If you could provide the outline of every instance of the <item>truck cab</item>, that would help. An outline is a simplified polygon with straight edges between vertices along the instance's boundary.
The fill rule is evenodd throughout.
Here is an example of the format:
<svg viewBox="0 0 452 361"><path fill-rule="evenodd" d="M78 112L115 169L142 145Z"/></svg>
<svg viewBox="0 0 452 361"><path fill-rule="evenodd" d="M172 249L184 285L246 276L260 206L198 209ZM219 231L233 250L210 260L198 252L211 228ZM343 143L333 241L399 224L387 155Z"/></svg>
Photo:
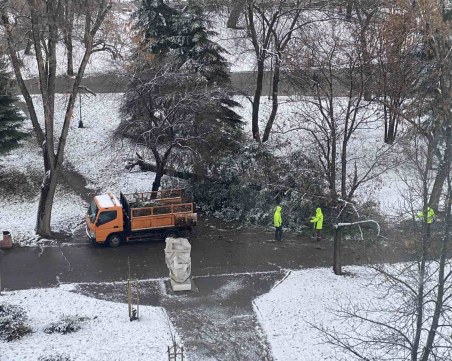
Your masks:
<svg viewBox="0 0 452 361"><path fill-rule="evenodd" d="M86 231L89 238L96 243L105 243L107 239L111 240L114 236L119 237L119 241L121 241L121 235L124 229L123 208L119 200L111 193L95 196L88 209L88 211L85 217L86 225Z"/></svg>

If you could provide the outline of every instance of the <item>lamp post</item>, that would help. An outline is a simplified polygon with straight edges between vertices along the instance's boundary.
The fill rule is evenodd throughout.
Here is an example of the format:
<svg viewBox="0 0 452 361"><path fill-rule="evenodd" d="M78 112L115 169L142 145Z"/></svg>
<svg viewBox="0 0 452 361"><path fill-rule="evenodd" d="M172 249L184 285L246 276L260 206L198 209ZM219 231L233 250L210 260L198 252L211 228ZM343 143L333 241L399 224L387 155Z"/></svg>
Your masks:
<svg viewBox="0 0 452 361"><path fill-rule="evenodd" d="M97 95L96 93L85 86L80 86L78 87L79 91L79 110L80 114L78 128L84 128L84 126L82 118L82 92L79 90L83 90L86 93L90 93L90 94L95 96Z"/></svg>

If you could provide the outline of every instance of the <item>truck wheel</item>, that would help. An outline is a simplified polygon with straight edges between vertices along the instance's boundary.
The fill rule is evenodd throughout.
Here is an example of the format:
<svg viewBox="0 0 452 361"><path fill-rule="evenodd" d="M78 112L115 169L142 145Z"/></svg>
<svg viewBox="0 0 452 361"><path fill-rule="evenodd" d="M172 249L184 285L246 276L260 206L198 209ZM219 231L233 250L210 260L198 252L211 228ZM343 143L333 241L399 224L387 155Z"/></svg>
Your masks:
<svg viewBox="0 0 452 361"><path fill-rule="evenodd" d="M108 243L110 247L118 247L120 245L121 241L121 237L119 235L115 234L108 237Z"/></svg>

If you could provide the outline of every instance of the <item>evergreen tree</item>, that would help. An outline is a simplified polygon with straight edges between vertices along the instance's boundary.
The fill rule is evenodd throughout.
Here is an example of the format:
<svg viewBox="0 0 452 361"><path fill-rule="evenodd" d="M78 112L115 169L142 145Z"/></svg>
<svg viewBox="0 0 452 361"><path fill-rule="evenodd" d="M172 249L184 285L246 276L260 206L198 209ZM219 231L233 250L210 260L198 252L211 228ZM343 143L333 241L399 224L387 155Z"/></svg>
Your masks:
<svg viewBox="0 0 452 361"><path fill-rule="evenodd" d="M166 54L171 49L178 47L175 36L173 22L178 14L176 10L163 3L163 0L142 0L139 8L134 14L136 21L136 27L141 33L142 37L141 41L144 46L151 54L158 55Z"/></svg>
<svg viewBox="0 0 452 361"><path fill-rule="evenodd" d="M0 153L5 153L19 145L19 141L25 138L28 134L21 129L24 119L15 105L17 101L17 97L14 95L13 88L13 83L7 70L7 66L3 58L0 58Z"/></svg>
<svg viewBox="0 0 452 361"><path fill-rule="evenodd" d="M178 10L170 7L161 0L142 0L141 5L135 14L137 21L137 27L142 33L142 45L153 55L160 56L170 53L178 58L180 67L191 69L207 79L208 83L227 84L230 80L228 65L223 55L228 52L218 44L209 39L217 34L213 31L208 30L209 22L204 13L202 7L191 0L183 10Z"/></svg>
<svg viewBox="0 0 452 361"><path fill-rule="evenodd" d="M123 119L118 129L118 134L147 144L152 151L158 170L153 187L158 189L163 171L169 163L176 164L175 159L180 159L179 164L197 175L209 174L221 158L236 152L242 139L241 117L232 109L240 105L232 97L228 64L223 56L226 51L220 46L209 39L214 33L208 30L209 24L201 7L191 2L182 10L172 8L160 0L141 0L141 5L135 14L136 28L141 35L140 44L131 68L133 78L125 95L122 110ZM157 134L157 145L150 139ZM167 149L163 154L159 154L163 149Z"/></svg>

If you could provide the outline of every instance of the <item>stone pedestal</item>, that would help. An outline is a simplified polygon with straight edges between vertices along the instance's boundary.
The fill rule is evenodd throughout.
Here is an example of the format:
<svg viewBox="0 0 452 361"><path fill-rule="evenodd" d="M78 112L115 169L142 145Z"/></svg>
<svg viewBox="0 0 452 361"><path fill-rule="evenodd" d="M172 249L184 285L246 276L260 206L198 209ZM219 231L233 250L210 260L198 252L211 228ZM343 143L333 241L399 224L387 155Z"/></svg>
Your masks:
<svg viewBox="0 0 452 361"><path fill-rule="evenodd" d="M170 281L173 291L184 291L191 290L191 259L190 254L191 250L191 246L187 239L183 238L175 238L169 237L166 239L165 256L165 260L169 269Z"/></svg>
<svg viewBox="0 0 452 361"><path fill-rule="evenodd" d="M190 279L182 283L175 282L173 279L170 279L170 283L173 291L188 291L192 290L192 283Z"/></svg>

